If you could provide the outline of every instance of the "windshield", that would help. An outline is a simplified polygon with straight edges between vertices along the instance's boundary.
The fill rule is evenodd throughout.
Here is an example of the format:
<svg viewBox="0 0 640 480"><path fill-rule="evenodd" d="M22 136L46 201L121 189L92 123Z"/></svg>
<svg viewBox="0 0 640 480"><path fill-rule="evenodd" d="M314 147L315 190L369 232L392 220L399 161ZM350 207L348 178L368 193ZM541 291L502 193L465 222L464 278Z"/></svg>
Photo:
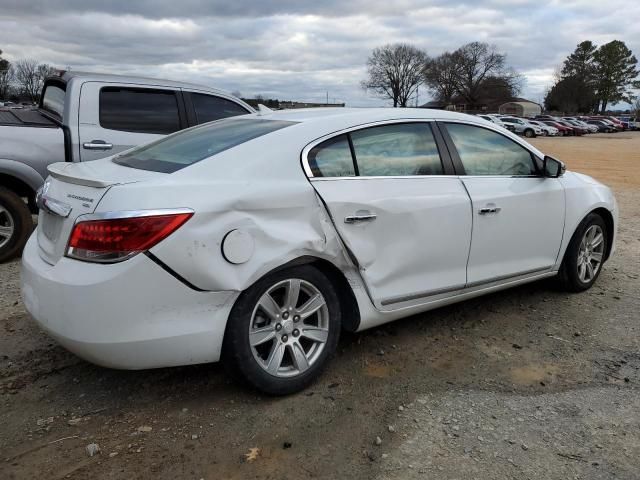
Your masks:
<svg viewBox="0 0 640 480"><path fill-rule="evenodd" d="M267 134L294 124L297 122L255 119L230 118L208 123L182 131L130 151L113 159L115 163L125 166L139 169L167 173L171 173L181 169L226 150Z"/></svg>

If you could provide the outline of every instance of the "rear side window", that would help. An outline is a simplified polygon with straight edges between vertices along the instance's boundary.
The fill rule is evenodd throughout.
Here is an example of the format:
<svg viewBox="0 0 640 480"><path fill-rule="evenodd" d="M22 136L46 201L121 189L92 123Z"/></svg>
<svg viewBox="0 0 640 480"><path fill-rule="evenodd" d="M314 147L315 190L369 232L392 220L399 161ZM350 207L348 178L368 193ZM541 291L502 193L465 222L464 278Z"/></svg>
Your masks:
<svg viewBox="0 0 640 480"><path fill-rule="evenodd" d="M174 91L146 89L111 87L101 88L99 99L99 118L100 124L103 128L130 132L157 134L168 134L180 130L180 124L177 99Z"/></svg>
<svg viewBox="0 0 640 480"><path fill-rule="evenodd" d="M394 124L360 130L350 133L360 176L403 176L426 175L443 175L443 168L436 142L429 125L424 123L408 123L404 124Z"/></svg>
<svg viewBox="0 0 640 480"><path fill-rule="evenodd" d="M355 176L355 170L347 135L340 135L324 142L314 147L308 154L308 164L314 177L344 177Z"/></svg>
<svg viewBox="0 0 640 480"><path fill-rule="evenodd" d="M220 97L209 95L195 93L191 93L192 101L196 116L197 122L199 124L208 122L239 115L243 115L249 113L247 110L236 103Z"/></svg>
<svg viewBox="0 0 640 480"><path fill-rule="evenodd" d="M297 122L269 120L260 120L253 118L229 118L187 129L149 144L139 147L113 159L115 163L125 166L139 169L167 173L171 173L181 169L231 148L256 138L292 125Z"/></svg>
<svg viewBox="0 0 640 480"><path fill-rule="evenodd" d="M450 123L446 125L447 130L451 137L467 175L489 175L522 176L536 175L537 171L530 152L507 137L490 130L470 125Z"/></svg>

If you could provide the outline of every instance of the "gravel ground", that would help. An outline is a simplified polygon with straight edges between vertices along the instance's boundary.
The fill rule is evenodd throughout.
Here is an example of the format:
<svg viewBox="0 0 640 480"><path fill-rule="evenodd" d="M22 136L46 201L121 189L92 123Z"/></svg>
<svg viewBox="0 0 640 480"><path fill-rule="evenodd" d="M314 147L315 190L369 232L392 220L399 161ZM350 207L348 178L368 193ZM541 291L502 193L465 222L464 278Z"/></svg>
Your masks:
<svg viewBox="0 0 640 480"><path fill-rule="evenodd" d="M618 249L591 291L571 295L556 291L549 282L538 282L406 319L360 334L343 336L337 356L322 378L305 392L284 398L268 398L232 385L218 364L135 372L114 371L93 366L64 351L31 323L19 298L19 261L0 265L0 479L44 478L117 479L151 478L220 479L250 478L505 479L637 479L640 474L640 232L640 133L580 138L534 139L536 146L567 161L569 167L601 178L614 187L621 209ZM97 444L101 451L90 457L86 449L89 444Z"/></svg>

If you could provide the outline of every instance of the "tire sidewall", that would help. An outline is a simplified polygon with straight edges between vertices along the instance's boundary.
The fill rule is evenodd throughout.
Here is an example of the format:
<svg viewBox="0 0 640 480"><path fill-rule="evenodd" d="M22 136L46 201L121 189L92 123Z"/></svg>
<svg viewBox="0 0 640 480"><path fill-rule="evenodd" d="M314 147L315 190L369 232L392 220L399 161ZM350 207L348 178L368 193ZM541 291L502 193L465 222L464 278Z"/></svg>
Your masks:
<svg viewBox="0 0 640 480"><path fill-rule="evenodd" d="M322 371L337 348L341 327L341 315L339 299L331 283L322 272L310 265L304 265L276 271L264 277L246 290L239 296L229 316L223 344L222 358L225 365L233 376L263 392L274 395L286 395L303 389L313 381ZM254 358L248 335L254 309L261 296L276 283L291 278L304 280L314 285L323 295L329 311L329 333L327 341L321 354L310 368L298 376L287 378L276 377L264 371Z"/></svg>
<svg viewBox="0 0 640 480"><path fill-rule="evenodd" d="M563 273L571 289L575 291L583 291L588 289L595 283L603 269L604 261L604 256L608 250L609 240L606 225L601 216L592 212L582 221L576 230L571 240L566 252L563 266ZM596 225L600 226L603 232L604 239L603 258L598 270L592 279L588 282L582 282L579 277L578 272L578 256L581 241L587 229L592 225Z"/></svg>
<svg viewBox="0 0 640 480"><path fill-rule="evenodd" d="M31 218L31 214L26 203L20 197L10 190L0 186L0 203L8 211L12 218L14 226L14 233L8 243L0 248L0 262L7 261L20 254L27 240L33 229L33 222Z"/></svg>

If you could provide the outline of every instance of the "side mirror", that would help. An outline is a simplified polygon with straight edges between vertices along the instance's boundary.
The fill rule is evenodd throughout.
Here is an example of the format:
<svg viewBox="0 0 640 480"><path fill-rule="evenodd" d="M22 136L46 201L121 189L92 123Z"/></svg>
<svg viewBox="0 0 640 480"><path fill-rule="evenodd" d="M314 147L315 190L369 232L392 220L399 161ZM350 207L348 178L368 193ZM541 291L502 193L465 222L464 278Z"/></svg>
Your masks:
<svg viewBox="0 0 640 480"><path fill-rule="evenodd" d="M549 178L557 178L564 174L566 170L565 164L562 162L548 155L543 158L543 173L544 177Z"/></svg>

